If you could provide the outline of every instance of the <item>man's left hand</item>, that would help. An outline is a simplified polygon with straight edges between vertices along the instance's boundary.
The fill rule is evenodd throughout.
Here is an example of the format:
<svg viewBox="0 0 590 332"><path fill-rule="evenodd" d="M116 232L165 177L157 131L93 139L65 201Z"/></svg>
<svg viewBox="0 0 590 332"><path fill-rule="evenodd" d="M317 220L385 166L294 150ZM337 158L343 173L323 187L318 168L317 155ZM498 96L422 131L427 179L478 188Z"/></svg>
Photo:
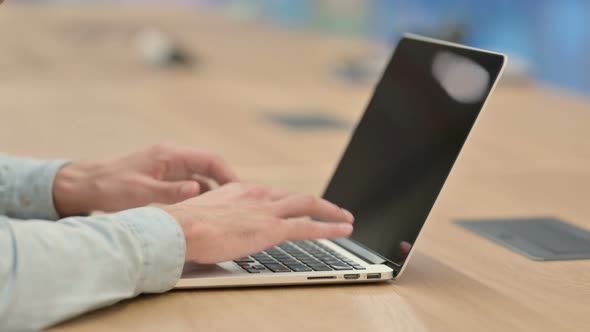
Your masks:
<svg viewBox="0 0 590 332"><path fill-rule="evenodd" d="M114 212L147 205L153 203L173 204L196 196L211 189L210 185L221 185L239 180L234 172L221 157L212 153L188 147L165 143L156 145L123 157L104 162L81 162L68 164L57 173L53 188L54 201L57 212L62 217L88 214L93 211Z"/></svg>

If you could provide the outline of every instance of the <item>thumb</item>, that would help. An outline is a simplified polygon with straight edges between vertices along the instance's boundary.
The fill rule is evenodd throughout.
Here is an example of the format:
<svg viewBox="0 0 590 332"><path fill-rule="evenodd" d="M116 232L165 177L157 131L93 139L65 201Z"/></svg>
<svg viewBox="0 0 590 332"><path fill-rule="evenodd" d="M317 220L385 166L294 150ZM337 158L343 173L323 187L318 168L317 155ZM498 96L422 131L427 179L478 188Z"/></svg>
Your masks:
<svg viewBox="0 0 590 332"><path fill-rule="evenodd" d="M166 204L172 204L183 201L196 196L200 193L200 187L197 181L178 181L172 182L160 181L156 181L154 188L154 199L158 202Z"/></svg>

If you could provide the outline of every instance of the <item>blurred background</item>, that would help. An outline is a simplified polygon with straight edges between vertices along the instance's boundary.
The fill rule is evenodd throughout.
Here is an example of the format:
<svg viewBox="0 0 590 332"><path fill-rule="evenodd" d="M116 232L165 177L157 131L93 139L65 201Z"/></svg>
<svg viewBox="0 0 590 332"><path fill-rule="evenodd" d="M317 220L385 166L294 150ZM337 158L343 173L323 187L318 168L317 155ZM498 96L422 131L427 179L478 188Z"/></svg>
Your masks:
<svg viewBox="0 0 590 332"><path fill-rule="evenodd" d="M518 1L502 0L494 1L472 0L223 0L39 0L18 0L19 4L86 5L88 10L93 10L93 5L111 5L144 7L149 6L183 7L187 10L204 12L214 11L232 20L268 23L279 29L305 30L320 34L331 34L349 38L365 39L393 46L402 32L413 32L507 53L511 59L511 71L522 74L543 82L582 93L590 93L590 38L590 2L583 0L530 0ZM386 50L384 58L390 53Z"/></svg>
<svg viewBox="0 0 590 332"><path fill-rule="evenodd" d="M590 93L590 59L587 55L590 51L590 2L585 0L528 0L520 1L500 0L496 1L470 0L268 0L245 1L177 1L185 4L190 3L198 7L215 8L236 19L266 21L283 28L304 29L350 37L367 39L393 46L402 32L412 32L506 53L510 56L512 73L525 74L537 80L584 93Z"/></svg>
<svg viewBox="0 0 590 332"><path fill-rule="evenodd" d="M531 157L540 165L553 165L560 151L547 154L535 148L553 139L545 133L557 130L569 132L570 148L583 147L588 138L582 121L573 121L575 110L568 113L569 122L556 123L548 112L587 109L590 86L590 0L487 1L479 0L272 0L6 0L0 7L0 117L0 140L4 152L42 157L95 158L126 152L165 140L206 148L224 155L249 180L277 183L295 190L320 191L347 141L350 131L363 111L383 67L403 32L411 32L507 53L510 62L484 121L488 125L474 133L471 158L487 161L478 168L501 169L509 162L512 167L527 169ZM498 126L508 138L513 130L512 146L484 138L496 136ZM523 159L517 144L523 140L534 145ZM522 135L523 121L536 122L527 135ZM294 173L304 174L310 181L300 182Z"/></svg>

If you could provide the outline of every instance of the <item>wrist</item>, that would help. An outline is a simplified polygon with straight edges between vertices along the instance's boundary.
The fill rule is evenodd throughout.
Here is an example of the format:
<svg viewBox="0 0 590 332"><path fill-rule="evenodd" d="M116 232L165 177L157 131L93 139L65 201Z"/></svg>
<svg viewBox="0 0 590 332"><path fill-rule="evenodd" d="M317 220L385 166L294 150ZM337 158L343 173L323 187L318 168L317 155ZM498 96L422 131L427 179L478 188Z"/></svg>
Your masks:
<svg viewBox="0 0 590 332"><path fill-rule="evenodd" d="M81 162L79 163L70 163L61 168L56 175L53 186L53 196L55 208L60 217L87 215L93 210L90 203L98 198L96 191L93 185L92 176L93 171L98 167L98 164L87 162Z"/></svg>
<svg viewBox="0 0 590 332"><path fill-rule="evenodd" d="M182 208L178 207L177 203L172 205L167 205L158 207L174 219L175 219L182 229L182 230L185 235L185 238L188 231L188 223L184 220L186 220L186 217L184 212Z"/></svg>
<svg viewBox="0 0 590 332"><path fill-rule="evenodd" d="M194 244L200 242L199 235L203 233L198 227L198 223L191 222L191 216L187 210L182 206L178 204L175 204L158 207L173 218L180 227L184 238L186 249L187 254L186 255L187 260L196 261L199 259L196 257L192 257L190 253L199 251L193 248Z"/></svg>

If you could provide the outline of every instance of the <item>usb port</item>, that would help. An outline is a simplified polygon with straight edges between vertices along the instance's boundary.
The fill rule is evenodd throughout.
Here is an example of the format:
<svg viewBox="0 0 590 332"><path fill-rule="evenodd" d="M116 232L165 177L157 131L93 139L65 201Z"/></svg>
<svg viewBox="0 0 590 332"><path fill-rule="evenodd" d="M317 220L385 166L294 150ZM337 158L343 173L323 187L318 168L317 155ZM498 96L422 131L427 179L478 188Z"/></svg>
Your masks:
<svg viewBox="0 0 590 332"><path fill-rule="evenodd" d="M360 278L360 274L345 274L344 277L344 279L351 280L359 279Z"/></svg>
<svg viewBox="0 0 590 332"><path fill-rule="evenodd" d="M381 273L370 273L368 274L367 275L367 279L381 279Z"/></svg>

